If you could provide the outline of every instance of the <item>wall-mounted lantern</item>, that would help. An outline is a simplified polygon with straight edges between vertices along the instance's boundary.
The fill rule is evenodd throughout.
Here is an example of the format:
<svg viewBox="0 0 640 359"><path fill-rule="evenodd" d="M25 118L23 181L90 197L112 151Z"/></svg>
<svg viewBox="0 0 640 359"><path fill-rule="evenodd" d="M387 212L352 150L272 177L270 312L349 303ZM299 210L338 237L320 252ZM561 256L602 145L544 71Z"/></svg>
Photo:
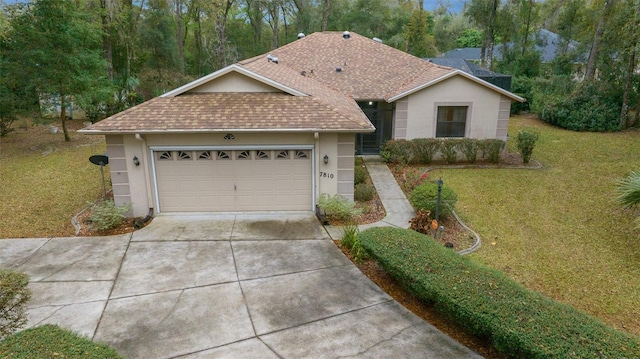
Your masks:
<svg viewBox="0 0 640 359"><path fill-rule="evenodd" d="M136 167L140 165L140 162L138 158L136 157L138 156L134 156L133 159L133 163Z"/></svg>
<svg viewBox="0 0 640 359"><path fill-rule="evenodd" d="M323 158L324 163L325 165L328 164L329 160L329 159L328 155L325 154Z"/></svg>

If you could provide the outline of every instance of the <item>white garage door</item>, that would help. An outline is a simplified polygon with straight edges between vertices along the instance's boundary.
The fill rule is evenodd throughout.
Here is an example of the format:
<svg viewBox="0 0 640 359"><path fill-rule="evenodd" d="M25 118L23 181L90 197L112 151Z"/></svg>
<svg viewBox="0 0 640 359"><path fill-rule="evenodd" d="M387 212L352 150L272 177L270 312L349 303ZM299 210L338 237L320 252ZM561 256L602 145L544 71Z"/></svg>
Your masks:
<svg viewBox="0 0 640 359"><path fill-rule="evenodd" d="M216 212L239 211L273 211L312 210L312 165L310 149L267 149L246 150L206 150L154 151L157 188L157 195L161 212Z"/></svg>

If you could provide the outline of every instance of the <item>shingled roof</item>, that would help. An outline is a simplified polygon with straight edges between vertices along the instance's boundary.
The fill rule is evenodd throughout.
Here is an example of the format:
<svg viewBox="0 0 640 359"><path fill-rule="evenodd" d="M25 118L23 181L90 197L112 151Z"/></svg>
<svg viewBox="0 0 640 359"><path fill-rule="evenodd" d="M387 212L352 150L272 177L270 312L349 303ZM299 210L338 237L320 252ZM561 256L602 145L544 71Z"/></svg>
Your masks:
<svg viewBox="0 0 640 359"><path fill-rule="evenodd" d="M265 54L244 60L196 80L159 97L112 116L80 131L93 134L116 133L212 132L223 131L294 131L371 132L375 129L354 100L383 100L391 102L406 95L458 74L491 87L491 85L450 67L436 65L371 39L352 33L346 38L342 32L322 32L312 34ZM197 92L198 88L231 72L235 72L274 88L274 92L249 93L245 92ZM518 100L517 96L507 92L506 95Z"/></svg>

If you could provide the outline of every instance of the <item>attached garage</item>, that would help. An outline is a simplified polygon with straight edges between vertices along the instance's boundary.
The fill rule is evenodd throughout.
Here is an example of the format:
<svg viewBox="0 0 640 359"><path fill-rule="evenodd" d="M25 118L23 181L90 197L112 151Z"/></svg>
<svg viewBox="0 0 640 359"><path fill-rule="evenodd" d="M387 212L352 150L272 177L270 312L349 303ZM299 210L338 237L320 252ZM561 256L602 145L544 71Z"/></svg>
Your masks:
<svg viewBox="0 0 640 359"><path fill-rule="evenodd" d="M306 211L313 210L313 151L311 147L271 147L253 148L223 148L209 149L205 148L159 149L152 149L154 165L156 202L159 212L225 212L248 211Z"/></svg>

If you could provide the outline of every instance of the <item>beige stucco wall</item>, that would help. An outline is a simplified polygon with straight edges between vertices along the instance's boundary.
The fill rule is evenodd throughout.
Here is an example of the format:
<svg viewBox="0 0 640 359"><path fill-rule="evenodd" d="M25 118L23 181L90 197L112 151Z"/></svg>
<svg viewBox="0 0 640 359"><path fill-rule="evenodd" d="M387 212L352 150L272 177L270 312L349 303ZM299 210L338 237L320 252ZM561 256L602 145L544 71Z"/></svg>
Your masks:
<svg viewBox="0 0 640 359"><path fill-rule="evenodd" d="M132 135L123 135L107 136L107 149L110 160L111 178L114 190L114 199L117 205L132 203L132 216L145 216L150 208L156 208L150 148L171 146L176 148L188 146L227 146L231 148L237 146L286 145L314 146L314 175L316 187L314 191L316 198L323 193L330 195L339 194L353 201L353 173L355 134L319 133L316 140L314 133L279 133L267 134L233 133L234 140L224 140L225 132L216 134L182 134L160 135L141 135L139 139ZM140 162L140 166L135 166L133 162L134 155ZM325 165L323 159L326 153L330 161Z"/></svg>
<svg viewBox="0 0 640 359"><path fill-rule="evenodd" d="M396 119L394 127L394 138L400 139L427 138L433 138L436 134L437 106L469 106L466 130L466 137L482 139L496 138L498 134L498 121L500 116L504 117L504 110L506 103L503 98L509 100L504 96L483 86L461 76L457 76L412 94L398 101L396 105ZM506 120L502 119L501 128L508 124L508 114ZM406 128L404 120L404 101L406 101Z"/></svg>
<svg viewBox="0 0 640 359"><path fill-rule="evenodd" d="M244 75L235 72L231 72L218 78L214 81L210 81L200 86L190 90L189 92L279 92L281 91L273 87L252 79Z"/></svg>

